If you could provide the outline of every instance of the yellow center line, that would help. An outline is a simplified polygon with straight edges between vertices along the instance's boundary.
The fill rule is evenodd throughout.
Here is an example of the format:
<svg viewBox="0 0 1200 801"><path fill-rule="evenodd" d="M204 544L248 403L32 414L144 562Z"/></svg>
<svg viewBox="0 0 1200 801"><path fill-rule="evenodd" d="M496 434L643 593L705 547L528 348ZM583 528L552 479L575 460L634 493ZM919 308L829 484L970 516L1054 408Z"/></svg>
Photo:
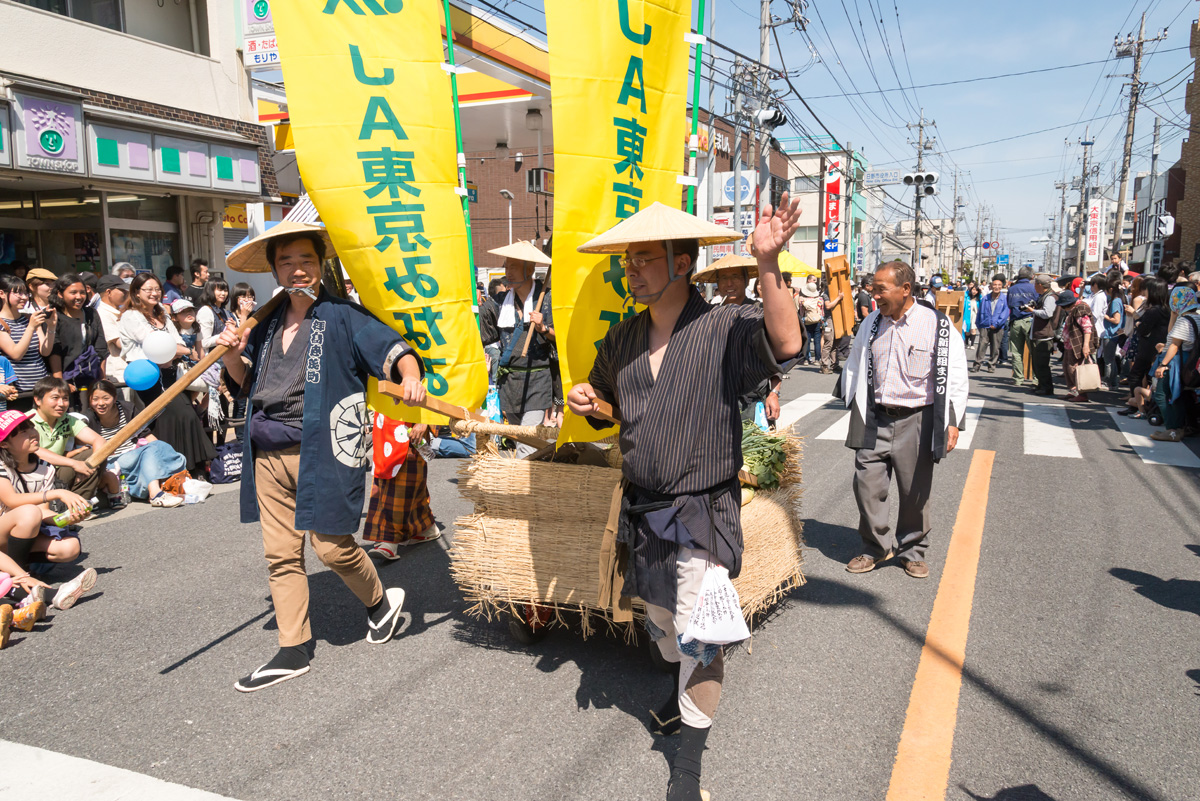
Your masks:
<svg viewBox="0 0 1200 801"><path fill-rule="evenodd" d="M948 783L964 661L992 469L995 452L976 449L971 462L919 662L886 799L890 801L930 801L944 798Z"/></svg>

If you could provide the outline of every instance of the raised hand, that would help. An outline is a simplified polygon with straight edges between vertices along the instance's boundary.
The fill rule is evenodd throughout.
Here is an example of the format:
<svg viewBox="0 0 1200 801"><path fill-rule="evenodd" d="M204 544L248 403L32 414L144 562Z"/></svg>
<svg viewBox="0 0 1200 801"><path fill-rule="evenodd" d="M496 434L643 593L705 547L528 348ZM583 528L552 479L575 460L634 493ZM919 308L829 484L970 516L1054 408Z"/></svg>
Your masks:
<svg viewBox="0 0 1200 801"><path fill-rule="evenodd" d="M778 210L766 205L752 236L751 252L759 259L776 259L783 248L790 240L798 228L801 214L799 207L799 198L790 198L789 193L784 192Z"/></svg>

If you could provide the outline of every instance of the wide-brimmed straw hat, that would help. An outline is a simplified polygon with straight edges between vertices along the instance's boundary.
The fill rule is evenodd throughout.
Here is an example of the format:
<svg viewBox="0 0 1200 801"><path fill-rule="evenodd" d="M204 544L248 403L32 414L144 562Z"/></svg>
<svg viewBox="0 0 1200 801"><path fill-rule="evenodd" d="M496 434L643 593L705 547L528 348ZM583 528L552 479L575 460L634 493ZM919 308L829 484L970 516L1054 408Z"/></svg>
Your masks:
<svg viewBox="0 0 1200 801"><path fill-rule="evenodd" d="M227 267L240 272L255 273L270 272L273 268L267 259L267 245L273 239L300 233L310 233L319 235L326 243L326 257L334 256L334 249L327 230L322 226L285 220L276 224L267 231L231 252L226 259Z"/></svg>
<svg viewBox="0 0 1200 801"><path fill-rule="evenodd" d="M809 298L816 298L819 294L819 288L815 285L810 286L806 280L801 286L799 290L802 295Z"/></svg>
<svg viewBox="0 0 1200 801"><path fill-rule="evenodd" d="M740 232L707 221L659 202L655 202L576 249L582 253L613 254L624 253L628 244L669 240L697 240L700 246L706 246L741 241L743 236Z"/></svg>
<svg viewBox="0 0 1200 801"><path fill-rule="evenodd" d="M508 245L489 250L488 253L510 259L544 265L550 265L553 261L544 252L530 241L519 240Z"/></svg>
<svg viewBox="0 0 1200 801"><path fill-rule="evenodd" d="M693 283L712 283L717 281L720 272L732 270L744 270L748 278L753 278L758 276L757 260L735 253L727 255L708 265L704 268L696 272L692 279Z"/></svg>

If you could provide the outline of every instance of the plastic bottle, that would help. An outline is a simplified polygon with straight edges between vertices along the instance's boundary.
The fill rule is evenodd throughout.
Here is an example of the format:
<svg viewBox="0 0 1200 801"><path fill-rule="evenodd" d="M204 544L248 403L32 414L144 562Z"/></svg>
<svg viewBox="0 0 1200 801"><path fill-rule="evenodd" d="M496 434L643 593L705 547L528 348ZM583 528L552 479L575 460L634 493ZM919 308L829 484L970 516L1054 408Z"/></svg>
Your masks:
<svg viewBox="0 0 1200 801"><path fill-rule="evenodd" d="M120 476L120 494L122 501L125 505L129 505L131 502L131 493L126 474L122 473Z"/></svg>
<svg viewBox="0 0 1200 801"><path fill-rule="evenodd" d="M99 500L97 497L93 497L87 506L85 511L78 520L74 519L74 515L70 509L60 513L52 519L53 525L63 528L87 518L98 504Z"/></svg>

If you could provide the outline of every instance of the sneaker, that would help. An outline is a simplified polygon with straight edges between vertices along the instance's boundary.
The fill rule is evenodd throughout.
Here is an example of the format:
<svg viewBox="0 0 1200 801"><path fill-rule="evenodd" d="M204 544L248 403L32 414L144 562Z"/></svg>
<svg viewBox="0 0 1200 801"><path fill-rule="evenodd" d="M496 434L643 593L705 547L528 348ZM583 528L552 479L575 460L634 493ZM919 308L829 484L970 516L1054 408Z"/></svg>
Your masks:
<svg viewBox="0 0 1200 801"><path fill-rule="evenodd" d="M117 494L108 495L107 497L109 509L113 511L117 511L124 508L128 505L121 493L115 493Z"/></svg>
<svg viewBox="0 0 1200 801"><path fill-rule="evenodd" d="M0 651L8 644L8 642L11 632L14 615L13 608L10 604L0 605Z"/></svg>
<svg viewBox="0 0 1200 801"><path fill-rule="evenodd" d="M18 605L18 609L33 603L46 603L46 598L47 588L41 584L34 587Z"/></svg>
<svg viewBox="0 0 1200 801"><path fill-rule="evenodd" d="M380 542L368 551L368 557L379 558L389 561L393 561L400 558L396 543Z"/></svg>
<svg viewBox="0 0 1200 801"><path fill-rule="evenodd" d="M51 605L58 610L66 610L74 606L81 596L92 589L96 585L97 573L93 568L87 568L75 578L61 585Z"/></svg>
<svg viewBox="0 0 1200 801"><path fill-rule="evenodd" d="M441 527L435 522L431 526L421 533L404 541L397 543L397 545L404 546L410 546L438 540L442 535Z"/></svg>
<svg viewBox="0 0 1200 801"><path fill-rule="evenodd" d="M177 507L183 504L184 500L181 496L175 495L161 490L150 502L153 507L172 508Z"/></svg>
<svg viewBox="0 0 1200 801"><path fill-rule="evenodd" d="M405 596L405 591L398 587L385 589L385 598L383 604L374 616L368 616L368 633L366 639L369 644L382 644L388 642L394 635L400 621L400 614Z"/></svg>
<svg viewBox="0 0 1200 801"><path fill-rule="evenodd" d="M36 622L44 618L46 613L46 607L45 603L37 602L28 605L13 612L12 619L12 627L27 632L31 632Z"/></svg>
<svg viewBox="0 0 1200 801"><path fill-rule="evenodd" d="M237 681L233 687L238 691L244 693L253 692L267 688L307 673L310 669L309 665L293 669L285 668L271 668L268 662L247 676Z"/></svg>

